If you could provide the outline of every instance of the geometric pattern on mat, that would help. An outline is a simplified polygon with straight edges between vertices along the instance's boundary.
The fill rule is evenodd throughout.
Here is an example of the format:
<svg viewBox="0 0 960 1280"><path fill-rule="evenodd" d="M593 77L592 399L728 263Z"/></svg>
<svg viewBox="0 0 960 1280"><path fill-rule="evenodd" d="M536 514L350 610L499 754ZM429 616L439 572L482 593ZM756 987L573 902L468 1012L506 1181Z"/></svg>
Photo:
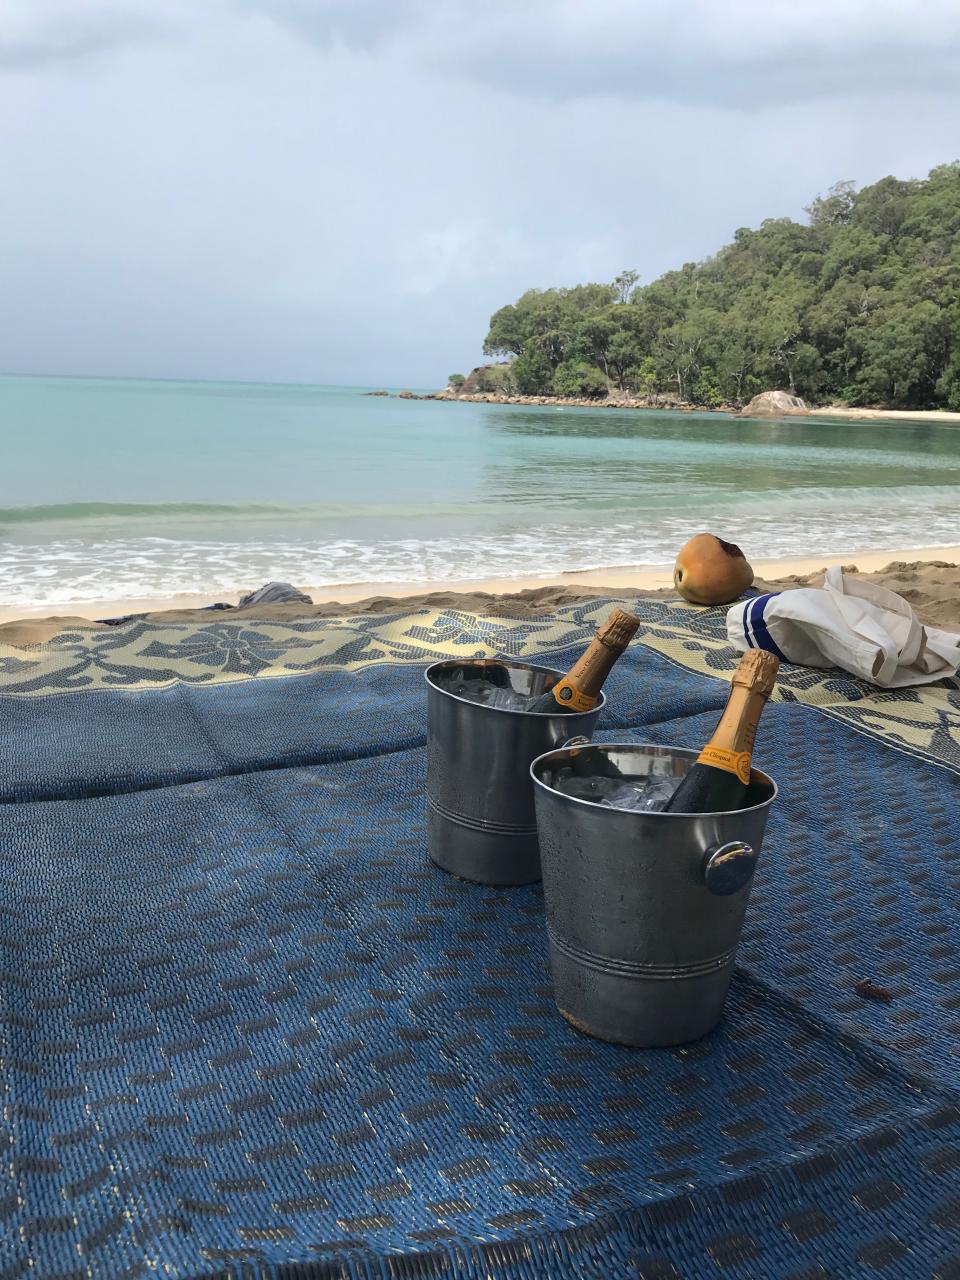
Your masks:
<svg viewBox="0 0 960 1280"><path fill-rule="evenodd" d="M71 692L202 686L267 677L298 676L326 670L355 671L374 665L432 661L448 657L513 656L535 661L585 641L614 603L632 609L644 620L636 641L692 673L729 679L736 661L725 634L725 609L702 609L678 600L624 596L564 607L540 619L487 618L450 609L426 609L410 614L288 620L202 621L170 623L135 620L110 628L77 628L29 650L0 644L0 696L29 697ZM960 768L960 681L956 678L918 689L884 692L846 673L783 665L775 696L816 706L855 729L930 760Z"/></svg>

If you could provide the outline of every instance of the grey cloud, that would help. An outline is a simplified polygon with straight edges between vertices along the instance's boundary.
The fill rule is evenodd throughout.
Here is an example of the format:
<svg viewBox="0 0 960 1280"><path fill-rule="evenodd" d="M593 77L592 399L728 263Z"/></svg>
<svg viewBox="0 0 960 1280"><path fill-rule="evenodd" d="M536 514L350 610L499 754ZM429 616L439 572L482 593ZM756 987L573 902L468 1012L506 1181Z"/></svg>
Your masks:
<svg viewBox="0 0 960 1280"><path fill-rule="evenodd" d="M659 49L625 48L590 59L583 53L559 52L555 58L545 57L533 65L515 50L488 60L474 50L463 70L489 85L514 92L520 84L525 91L558 101L599 96L623 99L656 100L692 105L757 110L792 102L876 92L924 90L941 80L945 89L960 93L960 45L954 43L950 48L932 50L920 61L906 64L890 49L868 49L856 55L826 58L809 50L791 48L766 61L744 56L711 57L707 51L690 50L666 56Z"/></svg>
<svg viewBox="0 0 960 1280"><path fill-rule="evenodd" d="M356 51L372 51L411 37L415 40L430 26L433 3L440 4L441 0L426 3L422 0L296 0L234 0L235 9L240 14L261 16L271 20L319 47L341 46Z"/></svg>
<svg viewBox="0 0 960 1280"><path fill-rule="evenodd" d="M271 19L319 47L341 45L357 50L391 49L396 56L452 77L469 77L500 90L559 101L603 97L750 108L875 90L928 89L936 83L960 93L960 9L954 0L928 0L923 10L892 0L817 0L779 5L760 0L652 0L640 5L631 0L524 0L488 0L483 6L472 0L354 0L240 0L245 10Z"/></svg>
<svg viewBox="0 0 960 1280"><path fill-rule="evenodd" d="M34 0L28 5L19 0L8 0L0 14L0 72L31 71L111 53L126 47L167 39L177 31L175 7L172 3L166 16L158 16L155 7L136 0L127 3L110 3L104 0L96 8Z"/></svg>
<svg viewBox="0 0 960 1280"><path fill-rule="evenodd" d="M195 32L227 32L252 20L265 21L318 50L365 54L451 80L469 79L508 94L559 102L598 97L757 109L793 102L868 92L942 88L960 94L960 7L955 0L926 0L922 6L904 5L901 0L786 0L644 0L423 0L161 0L5 0L0 16L0 70L27 69L103 55L133 44L178 36L187 43Z"/></svg>

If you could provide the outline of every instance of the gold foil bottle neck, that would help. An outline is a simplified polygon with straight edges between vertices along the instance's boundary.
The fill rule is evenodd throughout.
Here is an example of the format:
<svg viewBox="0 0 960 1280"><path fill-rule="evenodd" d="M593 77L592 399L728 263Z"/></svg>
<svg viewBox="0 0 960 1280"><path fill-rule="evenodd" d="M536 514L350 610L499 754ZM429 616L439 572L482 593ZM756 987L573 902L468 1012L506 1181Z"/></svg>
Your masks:
<svg viewBox="0 0 960 1280"><path fill-rule="evenodd" d="M780 663L778 658L773 654L764 650L750 650L743 654L732 680L733 684L748 688L752 692L768 698L773 689Z"/></svg>
<svg viewBox="0 0 960 1280"><path fill-rule="evenodd" d="M623 650L627 647L641 624L641 619L619 608L615 608L596 632L597 639L611 648Z"/></svg>

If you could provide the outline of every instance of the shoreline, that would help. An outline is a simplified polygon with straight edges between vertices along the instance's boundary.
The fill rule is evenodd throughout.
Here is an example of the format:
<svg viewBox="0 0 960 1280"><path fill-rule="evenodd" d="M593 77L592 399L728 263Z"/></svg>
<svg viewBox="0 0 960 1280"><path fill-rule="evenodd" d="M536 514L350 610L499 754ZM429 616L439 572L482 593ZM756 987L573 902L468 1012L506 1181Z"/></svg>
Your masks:
<svg viewBox="0 0 960 1280"><path fill-rule="evenodd" d="M540 407L638 410L659 413L700 414L752 421L784 421L794 418L818 417L854 421L912 421L960 425L960 412L940 409L901 410L861 407L831 406L795 409L781 415L748 416L734 406L724 405L714 407L681 403L653 404L644 399L627 397L590 398L503 394L478 392L459 395L445 391L424 394L374 391L363 394L377 396L382 395L403 399Z"/></svg>
<svg viewBox="0 0 960 1280"><path fill-rule="evenodd" d="M367 582L309 585L299 587L315 602L313 606L293 604L258 606L238 614L225 611L224 617L232 620L239 616L253 618L281 610L285 616L315 612L318 606L331 615L363 605L359 612L383 611L387 603L403 607L421 607L429 597L435 606L468 607L455 598L479 598L503 611L506 597L524 596L527 610L537 603L537 597L561 592L570 600L604 594L672 592L672 564L611 566L527 577L448 580L433 582ZM132 614L169 614L179 616L220 602L236 605L244 591L211 593L183 593L174 596L64 602L30 607L0 604L0 624L57 619L90 622ZM855 566L859 573L874 574L898 564L960 562L960 545L875 551L852 551L830 556L818 554L752 562L758 583L788 583L814 575L833 565ZM552 602L543 598L545 608Z"/></svg>

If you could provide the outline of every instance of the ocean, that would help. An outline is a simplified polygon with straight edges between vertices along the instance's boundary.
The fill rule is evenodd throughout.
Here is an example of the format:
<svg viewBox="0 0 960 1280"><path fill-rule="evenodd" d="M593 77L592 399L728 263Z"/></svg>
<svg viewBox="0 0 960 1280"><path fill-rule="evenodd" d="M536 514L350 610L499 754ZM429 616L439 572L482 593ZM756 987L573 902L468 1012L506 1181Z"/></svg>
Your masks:
<svg viewBox="0 0 960 1280"><path fill-rule="evenodd" d="M250 590L273 578L301 585L487 579L632 564L667 564L687 537L706 528L740 544L753 561L795 555L950 545L958 540L960 501L960 428L928 424L835 422L829 420L739 421L716 415L447 403L369 396L362 388L146 380L0 377L0 605L61 606L86 600Z"/></svg>

